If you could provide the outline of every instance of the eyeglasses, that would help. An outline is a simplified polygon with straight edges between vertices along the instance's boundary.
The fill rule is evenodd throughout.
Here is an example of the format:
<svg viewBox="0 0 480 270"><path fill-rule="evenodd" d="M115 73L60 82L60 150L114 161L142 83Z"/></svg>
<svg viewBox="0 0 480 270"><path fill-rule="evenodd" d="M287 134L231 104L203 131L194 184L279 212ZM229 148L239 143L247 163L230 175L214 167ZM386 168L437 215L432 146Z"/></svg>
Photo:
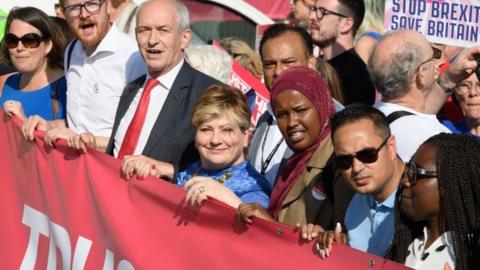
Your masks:
<svg viewBox="0 0 480 270"><path fill-rule="evenodd" d="M386 136L388 137L376 148L366 148L353 154L354 155L340 155L335 157L335 164L338 168L342 170L346 170L352 167L353 163L353 159L355 158L361 162L367 164L373 163L377 161L378 159L378 154L381 149L385 146L390 136Z"/></svg>
<svg viewBox="0 0 480 270"><path fill-rule="evenodd" d="M340 13L335 12L324 8L322 7L314 7L316 6L309 8L309 14L315 13L316 16L318 20L321 20L324 16L329 15L335 15L344 18L348 18L349 16L344 15Z"/></svg>
<svg viewBox="0 0 480 270"><path fill-rule="evenodd" d="M82 8L86 8L84 9L90 14L95 14L99 12L101 8L101 7L105 0L92 0L85 2L82 4L77 4L64 7L63 10L66 16L72 19L75 19L79 17L82 13Z"/></svg>
<svg viewBox="0 0 480 270"><path fill-rule="evenodd" d="M432 57L424 61L419 64L417 69L421 67L424 64L433 60L436 60L441 59L442 55L442 51L439 49L435 47L431 47L433 51Z"/></svg>
<svg viewBox="0 0 480 270"><path fill-rule="evenodd" d="M410 162L406 164L406 167L405 172L408 180L411 186L415 185L418 179L427 178L436 178L438 174L437 175L437 171L429 171L424 169L420 167L415 163L414 162Z"/></svg>
<svg viewBox="0 0 480 270"><path fill-rule="evenodd" d="M48 39L48 37L41 36L35 33L28 33L22 36L23 37L18 37L14 34L10 33L7 33L4 38L5 43L8 49L13 49L17 47L20 41L21 43L22 41L23 46L27 48L35 48L39 47L40 43L44 40Z"/></svg>

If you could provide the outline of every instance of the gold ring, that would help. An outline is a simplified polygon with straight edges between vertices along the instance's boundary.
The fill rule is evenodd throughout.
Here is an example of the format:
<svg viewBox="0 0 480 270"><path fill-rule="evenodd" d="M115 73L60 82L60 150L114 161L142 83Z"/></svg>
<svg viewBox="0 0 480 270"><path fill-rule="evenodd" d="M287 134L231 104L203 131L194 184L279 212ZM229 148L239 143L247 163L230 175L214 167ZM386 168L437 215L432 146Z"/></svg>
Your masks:
<svg viewBox="0 0 480 270"><path fill-rule="evenodd" d="M205 189L204 186L200 186L199 188L199 192L202 193L206 190Z"/></svg>

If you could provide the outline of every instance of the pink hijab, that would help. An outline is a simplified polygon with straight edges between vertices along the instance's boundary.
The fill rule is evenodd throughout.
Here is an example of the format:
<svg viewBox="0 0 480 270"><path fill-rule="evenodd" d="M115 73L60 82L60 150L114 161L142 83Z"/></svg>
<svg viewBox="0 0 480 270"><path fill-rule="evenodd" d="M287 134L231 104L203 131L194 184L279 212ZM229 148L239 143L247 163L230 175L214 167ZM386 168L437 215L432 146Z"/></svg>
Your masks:
<svg viewBox="0 0 480 270"><path fill-rule="evenodd" d="M309 99L313 104L318 116L320 123L321 129L314 143L305 150L301 152L294 153L288 160L286 166L278 177L272 192L268 212L276 219L278 219L278 214L281 209L282 204L286 196L304 171L311 157L319 146L330 134L330 124L329 119L335 112L333 101L331 97L325 80L315 71L306 67L294 67L287 70L277 77L273 83L271 91L271 102L282 92L286 90L295 90L299 92Z"/></svg>

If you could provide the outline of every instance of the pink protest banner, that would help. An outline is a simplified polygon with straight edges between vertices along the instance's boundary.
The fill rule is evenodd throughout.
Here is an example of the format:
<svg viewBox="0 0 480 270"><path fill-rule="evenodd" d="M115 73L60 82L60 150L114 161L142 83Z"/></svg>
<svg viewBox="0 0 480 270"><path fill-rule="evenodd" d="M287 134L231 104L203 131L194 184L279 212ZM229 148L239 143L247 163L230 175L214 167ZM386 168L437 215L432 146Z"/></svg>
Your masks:
<svg viewBox="0 0 480 270"><path fill-rule="evenodd" d="M0 255L0 269L290 269L315 268L336 269L405 269L401 265L340 245L335 245L333 254L326 260L320 260L312 251L312 243L301 243L296 232L289 227L257 219L249 229L237 220L234 209L214 200L207 201L198 209L183 205L184 191L174 185L155 178L126 181L120 175L120 161L93 150L84 155L67 148L62 144L53 149L45 145L38 136L35 143L25 141L21 135L18 119L10 120L1 111L0 116L0 169L1 173L0 210L2 217L0 224Z"/></svg>
<svg viewBox="0 0 480 270"><path fill-rule="evenodd" d="M390 30L409 29L417 31L425 35L430 42L463 47L471 47L479 44L480 8L480 0L387 0L385 3L385 29Z"/></svg>

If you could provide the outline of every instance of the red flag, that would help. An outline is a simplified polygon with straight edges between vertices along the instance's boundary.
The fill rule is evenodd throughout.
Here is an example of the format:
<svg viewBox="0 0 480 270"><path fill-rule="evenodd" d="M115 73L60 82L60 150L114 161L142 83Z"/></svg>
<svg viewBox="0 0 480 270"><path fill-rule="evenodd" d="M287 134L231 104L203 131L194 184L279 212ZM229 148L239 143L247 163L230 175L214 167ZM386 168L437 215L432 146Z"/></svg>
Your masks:
<svg viewBox="0 0 480 270"><path fill-rule="evenodd" d="M328 269L405 269L401 265L340 245L335 245L331 256L325 260L319 259L312 251L313 243L301 243L297 233L287 226L257 219L249 229L236 219L235 210L215 200L206 201L198 210L182 204L185 192L174 185L152 177L142 181L135 180L127 181L120 176L120 160L90 149L88 154L80 154L61 145L53 149L45 145L39 136L34 143L26 142L21 135L18 120L9 121L7 116L0 112L0 169L1 173L0 206L2 217L0 224L0 269L228 269L278 269L324 267Z"/></svg>

